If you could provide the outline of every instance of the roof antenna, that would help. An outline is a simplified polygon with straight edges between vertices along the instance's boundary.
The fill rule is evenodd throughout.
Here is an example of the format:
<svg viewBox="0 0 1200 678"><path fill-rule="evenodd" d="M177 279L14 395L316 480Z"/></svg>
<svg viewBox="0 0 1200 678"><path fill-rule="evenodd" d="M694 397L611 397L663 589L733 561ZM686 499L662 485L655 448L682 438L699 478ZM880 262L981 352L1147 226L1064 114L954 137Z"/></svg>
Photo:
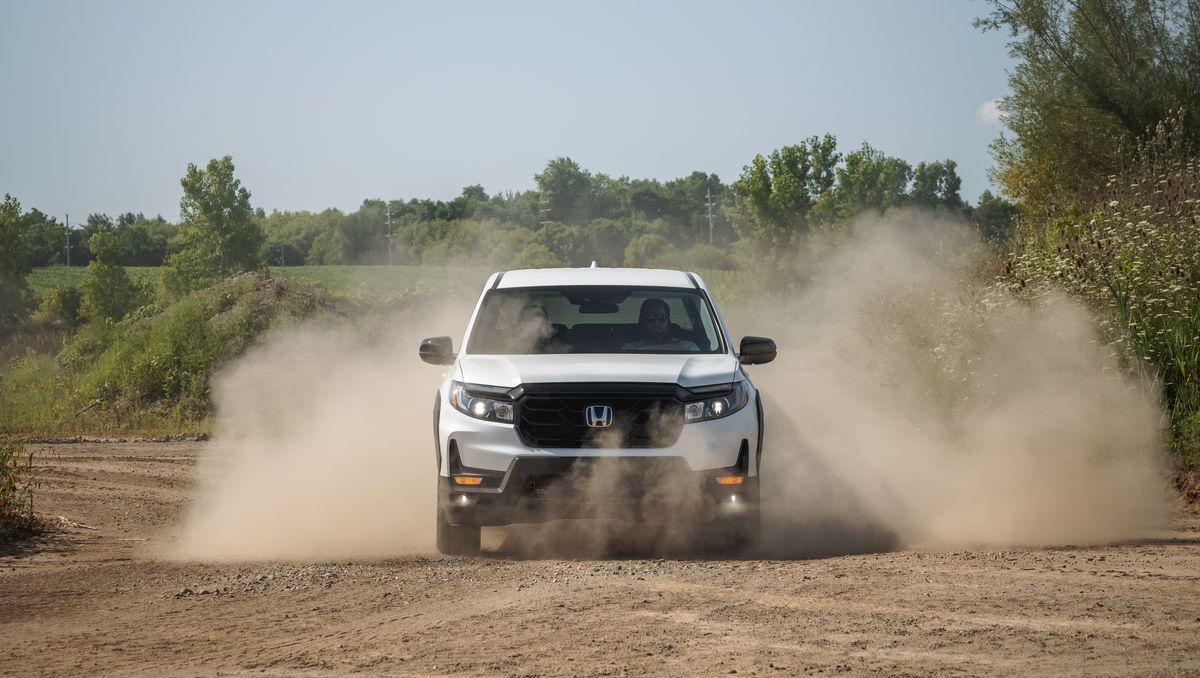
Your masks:
<svg viewBox="0 0 1200 678"><path fill-rule="evenodd" d="M598 268L598 265L596 260L592 260L590 268L594 268L592 269Z"/></svg>

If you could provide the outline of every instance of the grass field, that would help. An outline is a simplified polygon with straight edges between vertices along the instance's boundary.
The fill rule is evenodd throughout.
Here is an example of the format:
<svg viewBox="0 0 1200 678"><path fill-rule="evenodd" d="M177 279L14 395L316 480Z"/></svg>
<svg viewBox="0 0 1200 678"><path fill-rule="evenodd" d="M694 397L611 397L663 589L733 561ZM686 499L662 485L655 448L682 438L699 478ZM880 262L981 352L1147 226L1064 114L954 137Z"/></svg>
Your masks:
<svg viewBox="0 0 1200 678"><path fill-rule="evenodd" d="M389 302L416 294L442 291L475 294L494 270L490 268L436 266L345 266L270 267L271 276L297 278L317 285L334 295L355 300ZM58 266L34 269L28 280L35 292L71 285L79 285L87 268ZM744 272L711 270L698 272L718 297L737 296L748 288L752 275ZM159 269L153 267L127 267L127 271L137 280L154 283Z"/></svg>
<svg viewBox="0 0 1200 678"><path fill-rule="evenodd" d="M51 289L74 285L78 285L82 280L86 272L86 267L79 267L53 266L33 269L28 278L29 284L35 293ZM158 267L125 267L131 277L138 281L152 283L157 279Z"/></svg>
<svg viewBox="0 0 1200 678"><path fill-rule="evenodd" d="M321 287L336 296L369 301L391 301L419 293L445 291L457 293L474 292L480 289L493 270L480 268L431 266L319 266L271 267L271 276L297 278Z"/></svg>

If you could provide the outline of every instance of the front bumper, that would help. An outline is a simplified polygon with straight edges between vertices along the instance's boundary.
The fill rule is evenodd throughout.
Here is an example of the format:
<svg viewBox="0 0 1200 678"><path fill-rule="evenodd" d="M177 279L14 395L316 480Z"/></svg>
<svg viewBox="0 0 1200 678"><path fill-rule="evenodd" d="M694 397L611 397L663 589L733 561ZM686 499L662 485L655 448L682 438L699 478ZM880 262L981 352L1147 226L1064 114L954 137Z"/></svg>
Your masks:
<svg viewBox="0 0 1200 678"><path fill-rule="evenodd" d="M685 424L669 447L645 448L612 447L538 448L525 445L513 425L474 419L443 403L438 414L439 474L438 504L448 521L455 525L492 526L570 518L616 518L668 520L739 514L757 508L759 497L758 460L761 443L757 393L751 403L737 412L719 419ZM479 485L467 486L454 483L455 475L478 476ZM718 484L717 477L741 477L739 484Z"/></svg>
<svg viewBox="0 0 1200 678"><path fill-rule="evenodd" d="M692 472L682 457L516 457L502 474L463 466L454 474L482 477L481 485L476 487L457 485L451 476L439 476L438 505L452 525L494 526L569 518L621 518L640 521L735 515L757 506L759 499L759 477L746 475L749 456L748 442L732 467ZM719 484L719 477L741 478L739 484Z"/></svg>

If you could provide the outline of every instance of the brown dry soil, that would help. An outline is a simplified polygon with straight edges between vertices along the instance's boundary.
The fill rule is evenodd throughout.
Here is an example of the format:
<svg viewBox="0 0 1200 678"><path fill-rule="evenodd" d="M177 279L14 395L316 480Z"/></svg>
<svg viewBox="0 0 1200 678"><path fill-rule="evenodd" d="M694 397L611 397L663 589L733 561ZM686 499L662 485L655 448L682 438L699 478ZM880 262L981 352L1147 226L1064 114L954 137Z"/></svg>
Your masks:
<svg viewBox="0 0 1200 678"><path fill-rule="evenodd" d="M638 558L574 559L568 554L524 560L506 537L482 558L452 558L429 554L357 562L181 563L154 558L152 544L169 541L190 498L202 443L86 443L39 447L41 485L37 509L57 525L34 541L0 547L0 675L116 675L489 674L535 675L700 674L780 675L853 673L927 674L1200 674L1200 515L1181 507L1171 530L1142 540L1102 547L921 549L792 560L727 560Z"/></svg>

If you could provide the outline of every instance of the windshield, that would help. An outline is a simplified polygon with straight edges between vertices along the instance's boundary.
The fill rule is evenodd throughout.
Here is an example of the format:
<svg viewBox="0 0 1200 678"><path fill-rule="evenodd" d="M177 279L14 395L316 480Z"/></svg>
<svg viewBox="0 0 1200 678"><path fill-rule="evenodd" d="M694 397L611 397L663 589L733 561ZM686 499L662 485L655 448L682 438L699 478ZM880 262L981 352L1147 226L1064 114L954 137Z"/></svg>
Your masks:
<svg viewBox="0 0 1200 678"><path fill-rule="evenodd" d="M724 349L710 305L702 291L695 289L624 286L581 286L498 289L488 292L481 306L468 342L467 352L474 354L621 353L721 353Z"/></svg>

